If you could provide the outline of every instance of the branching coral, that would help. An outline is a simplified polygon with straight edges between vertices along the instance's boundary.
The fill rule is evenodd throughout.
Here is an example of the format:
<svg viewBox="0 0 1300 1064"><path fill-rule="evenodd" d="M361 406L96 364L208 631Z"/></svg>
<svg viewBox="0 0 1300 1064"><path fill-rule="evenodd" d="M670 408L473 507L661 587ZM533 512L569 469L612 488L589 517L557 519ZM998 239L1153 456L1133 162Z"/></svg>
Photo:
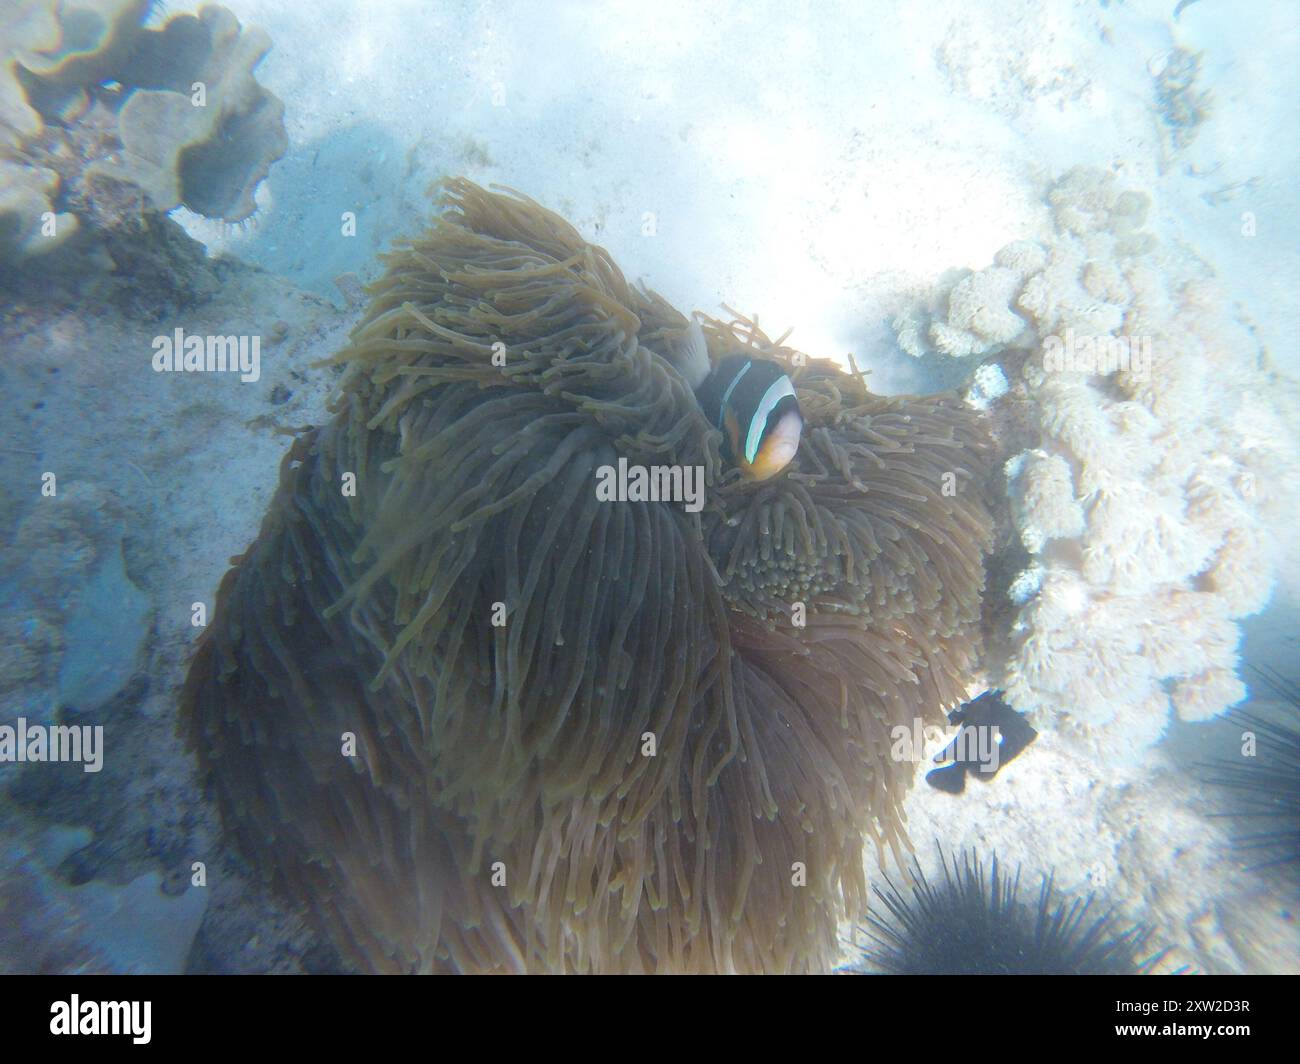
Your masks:
<svg viewBox="0 0 1300 1064"><path fill-rule="evenodd" d="M1204 267L1177 249L1163 248L1142 226L1149 205L1145 195L1118 190L1112 175L1082 167L1065 175L1049 192L1057 232L1041 244L1021 242L1002 249L994 266L967 279L991 295L1009 292L1007 308L1027 324L1024 334L982 332L954 288L946 316L930 323L929 336L943 353L985 352L997 358L1013 382L1008 397L992 406L1002 439L1015 455L1006 465L1010 517L1030 561L1010 587L1015 606L1001 657L993 661L995 681L1017 709L1067 718L1115 740L1114 749L1142 747L1161 736L1171 707L1185 720L1213 717L1244 696L1236 671L1238 634L1234 620L1263 608L1270 594L1282 500L1294 495L1297 467L1294 435L1268 401L1272 382L1248 333L1227 312ZM955 332L972 341L946 347L939 341ZM978 321L997 321L1001 313L984 308ZM907 339L919 335L911 318Z"/></svg>
<svg viewBox="0 0 1300 1064"><path fill-rule="evenodd" d="M991 451L978 417L953 396L889 399L869 395L860 379L772 343L746 321L705 325L713 358L743 346L790 366L806 421L805 442L790 469L768 482L745 482L721 468L717 434L664 354L683 340L687 321L658 297L628 285L607 254L537 203L454 181L433 230L395 252L349 349L334 421L300 436L283 464L280 489L256 542L226 577L183 693L182 715L230 830L248 856L313 913L354 964L377 971L797 971L822 969L835 958L837 921L864 913L863 841L899 850L901 796L914 773L890 757L890 727L938 715L964 698L991 524L982 491ZM619 461L702 467L708 503L697 515L669 502L600 501L595 470Z"/></svg>

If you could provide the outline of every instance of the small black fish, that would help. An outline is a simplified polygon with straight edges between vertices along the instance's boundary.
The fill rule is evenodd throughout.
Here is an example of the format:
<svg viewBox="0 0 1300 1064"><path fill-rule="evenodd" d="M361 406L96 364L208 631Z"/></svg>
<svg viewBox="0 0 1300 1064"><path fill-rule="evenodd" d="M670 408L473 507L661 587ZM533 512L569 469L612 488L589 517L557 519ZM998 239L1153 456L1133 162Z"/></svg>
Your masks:
<svg viewBox="0 0 1300 1064"><path fill-rule="evenodd" d="M952 794L963 793L966 775L970 774L984 782L989 782L1001 767L1015 757L1037 737L1037 733L1024 716L1013 709L999 697L998 692L989 691L953 711L948 718L950 723L962 725L950 744L934 759L941 766L926 774L926 781L933 787Z"/></svg>
<svg viewBox="0 0 1300 1064"><path fill-rule="evenodd" d="M676 363L695 391L698 402L706 417L724 436L724 457L736 465L747 479L766 480L781 472L796 457L804 424L793 385L780 363L742 353L726 356L715 365L710 363L700 323L693 320Z"/></svg>

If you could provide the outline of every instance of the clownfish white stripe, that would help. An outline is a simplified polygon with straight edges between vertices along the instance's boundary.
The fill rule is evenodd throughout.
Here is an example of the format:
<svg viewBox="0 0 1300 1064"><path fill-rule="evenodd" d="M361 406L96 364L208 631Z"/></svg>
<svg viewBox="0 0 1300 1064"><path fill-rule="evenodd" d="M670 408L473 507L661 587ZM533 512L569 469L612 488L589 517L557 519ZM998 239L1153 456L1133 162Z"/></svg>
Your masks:
<svg viewBox="0 0 1300 1064"><path fill-rule="evenodd" d="M751 463L755 461L769 416L780 400L786 397L795 397L796 394L788 377L783 376L770 385L760 401L750 422L745 445L745 459ZM736 379L740 380L741 373Z"/></svg>
<svg viewBox="0 0 1300 1064"><path fill-rule="evenodd" d="M719 408L719 423L717 427L721 428L721 419L727 408L728 401L736 387L749 370L754 363L748 361L732 380L723 394Z"/></svg>

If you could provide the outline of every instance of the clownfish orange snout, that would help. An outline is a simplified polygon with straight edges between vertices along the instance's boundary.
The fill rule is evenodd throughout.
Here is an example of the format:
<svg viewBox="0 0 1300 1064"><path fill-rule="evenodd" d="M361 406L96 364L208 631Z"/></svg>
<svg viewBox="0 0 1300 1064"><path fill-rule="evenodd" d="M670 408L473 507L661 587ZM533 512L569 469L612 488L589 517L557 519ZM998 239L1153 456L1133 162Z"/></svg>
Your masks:
<svg viewBox="0 0 1300 1064"><path fill-rule="evenodd" d="M779 417L774 426L769 427L763 438L753 463L740 463L742 473L747 479L765 480L778 474L790 464L797 454L801 438L803 422L800 412L796 409L789 409Z"/></svg>

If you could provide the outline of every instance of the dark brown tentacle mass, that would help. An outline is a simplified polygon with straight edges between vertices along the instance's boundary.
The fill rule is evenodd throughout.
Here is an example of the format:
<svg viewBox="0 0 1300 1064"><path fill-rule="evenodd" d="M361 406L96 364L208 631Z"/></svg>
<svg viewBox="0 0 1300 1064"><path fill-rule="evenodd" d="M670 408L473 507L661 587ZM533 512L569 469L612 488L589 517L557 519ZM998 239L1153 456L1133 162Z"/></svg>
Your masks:
<svg viewBox="0 0 1300 1064"><path fill-rule="evenodd" d="M433 229L390 254L369 313L337 360L347 366L331 422L296 439L259 537L226 577L183 693L183 720L236 843L291 896L302 901L352 962L374 971L810 971L835 958L837 923L865 910L864 843L899 850L901 799L913 769L890 758L892 726L939 722L941 710L961 700L972 659L990 522L982 491L991 453L976 415L950 397L881 398L829 363L808 362L743 321L705 325L714 357L743 345L789 365L808 427L795 464L770 482L744 483L718 459L718 439L664 353L678 343L687 321L656 295L629 286L609 257L535 202L451 180ZM701 514L677 503L598 501L595 471L624 457L632 464L701 465L709 487Z"/></svg>

